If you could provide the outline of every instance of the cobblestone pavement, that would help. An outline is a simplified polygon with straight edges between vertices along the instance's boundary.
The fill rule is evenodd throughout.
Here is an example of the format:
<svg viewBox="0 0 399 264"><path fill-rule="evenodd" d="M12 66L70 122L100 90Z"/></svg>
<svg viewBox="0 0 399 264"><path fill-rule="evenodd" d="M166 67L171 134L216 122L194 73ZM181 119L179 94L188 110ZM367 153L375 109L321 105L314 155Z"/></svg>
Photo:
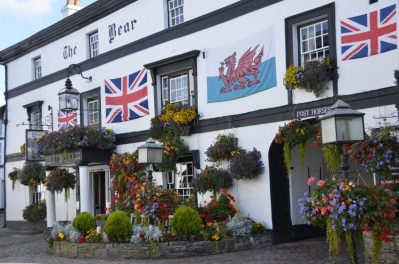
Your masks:
<svg viewBox="0 0 399 264"><path fill-rule="evenodd" d="M328 257L326 244L323 238L317 238L298 241L274 246L270 246L260 249L243 251L216 255L178 259L135 260L115 259L98 260L92 259L73 259L58 257L53 255L49 255L47 251L47 244L44 240L42 234L17 233L8 229L0 228L0 263L77 263L110 263L165 264L185 263L183 264L202 263L221 263L226 264L230 263L247 264L286 264L290 263L301 264L324 264L329 262ZM341 261L338 263L347 263L347 261Z"/></svg>

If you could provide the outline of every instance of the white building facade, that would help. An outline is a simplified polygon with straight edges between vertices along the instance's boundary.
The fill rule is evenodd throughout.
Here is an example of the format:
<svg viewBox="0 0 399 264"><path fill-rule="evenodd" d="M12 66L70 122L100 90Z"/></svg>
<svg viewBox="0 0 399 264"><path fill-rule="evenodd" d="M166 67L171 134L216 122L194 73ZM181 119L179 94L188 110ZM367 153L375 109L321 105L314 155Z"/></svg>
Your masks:
<svg viewBox="0 0 399 264"><path fill-rule="evenodd" d="M307 230L299 214L297 201L307 189L306 180L309 176L326 177L327 172L319 150L308 151L305 164L300 165L297 157L292 156L293 168L288 172L283 168L282 147L273 142L279 127L293 118L312 119L321 114L339 98L349 103L351 107L365 113L365 128L376 127L383 118L395 124L399 94L393 72L399 68L397 42L398 0L377 1L315 0L300 1L290 0L184 0L123 0L113 1L99 0L25 40L0 52L0 62L6 66L7 90L5 176L15 167L22 167L24 161L19 148L25 141L25 127L20 125L29 121L31 128L37 120L39 129L50 129L42 124L50 113L50 105L56 114L58 106L58 92L64 85L68 65L79 64L85 76L92 76L91 82L74 75L70 77L74 86L81 94L80 125L97 124L114 130L117 136L117 153L134 152L147 138L151 118L158 114L165 101L185 103L196 107L200 116L190 136L183 138L192 155L178 164L178 168L190 169L189 177L195 177L195 171L207 165L205 150L214 142L217 135L231 132L238 138L240 147L260 150L265 167L263 174L252 180L235 181L229 190L236 198L241 214L263 223L274 232L276 241L299 237ZM55 205L55 220L70 220L83 208L98 214L104 204L111 201L110 181L112 176L108 166L105 162L97 166L83 165L79 167L80 185L71 194L67 204L61 194L52 198ZM240 65L240 59L247 49L255 50L255 56L259 55L262 46L263 60L272 62L266 72L270 75L258 77L268 79L268 84L255 91L247 86L243 89L233 89L221 93L212 89L211 83L218 80L221 65L226 68L222 75L228 77L227 56L237 57L232 70ZM147 75L148 97L146 111L136 112L137 118L126 120L121 113L113 115L107 99L107 82L138 72ZM328 88L319 98L306 91L285 89L284 76L287 67L323 57L330 57L336 65L339 76L328 83ZM17 184L13 190L6 176L6 220L9 225L23 221L22 211L32 200L32 194L28 187ZM174 181L159 173L155 177L158 183L165 186ZM364 32L356 38L346 36L351 32ZM53 118L54 128L57 129L57 119ZM200 201L208 197L199 196Z"/></svg>

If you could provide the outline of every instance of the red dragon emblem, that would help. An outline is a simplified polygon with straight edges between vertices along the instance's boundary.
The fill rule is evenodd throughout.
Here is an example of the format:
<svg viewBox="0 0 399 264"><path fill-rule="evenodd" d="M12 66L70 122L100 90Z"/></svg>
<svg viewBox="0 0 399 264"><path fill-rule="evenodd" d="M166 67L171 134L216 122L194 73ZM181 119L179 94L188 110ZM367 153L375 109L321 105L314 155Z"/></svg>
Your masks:
<svg viewBox="0 0 399 264"><path fill-rule="evenodd" d="M245 88L246 86L250 87L261 82L258 79L259 71L259 67L262 61L263 53L263 47L255 58L256 51L259 45L258 45L253 49L249 48L241 57L236 68L236 52L229 56L222 62L220 62L221 65L219 69L219 80L222 80L226 86L220 89L220 93L232 92L231 87L237 81L239 84L234 85L234 89L236 90ZM249 75L253 75L253 80L248 79ZM225 64L228 67L225 74Z"/></svg>

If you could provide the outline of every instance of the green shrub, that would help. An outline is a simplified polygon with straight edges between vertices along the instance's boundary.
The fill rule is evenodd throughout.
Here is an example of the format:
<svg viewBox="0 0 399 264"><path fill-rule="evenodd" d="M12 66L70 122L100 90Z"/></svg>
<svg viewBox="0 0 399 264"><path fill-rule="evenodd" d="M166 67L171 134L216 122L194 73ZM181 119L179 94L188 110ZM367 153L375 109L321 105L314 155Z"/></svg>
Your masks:
<svg viewBox="0 0 399 264"><path fill-rule="evenodd" d="M33 222L43 221L46 216L46 205L45 201L41 201L41 202L29 205L23 211L23 218L28 221Z"/></svg>
<svg viewBox="0 0 399 264"><path fill-rule="evenodd" d="M76 216L72 223L73 227L74 227L80 231L83 235L84 236L86 236L88 231L93 228L96 228L96 222L94 217L88 212L82 212Z"/></svg>
<svg viewBox="0 0 399 264"><path fill-rule="evenodd" d="M121 211L115 211L109 215L105 223L103 231L108 235L108 239L112 242L126 242L129 240L132 233L132 225L129 218L125 212Z"/></svg>
<svg viewBox="0 0 399 264"><path fill-rule="evenodd" d="M180 206L176 211L171 221L171 227L175 230L178 237L185 239L191 239L200 232L201 226L202 221L197 211L189 207L185 206Z"/></svg>

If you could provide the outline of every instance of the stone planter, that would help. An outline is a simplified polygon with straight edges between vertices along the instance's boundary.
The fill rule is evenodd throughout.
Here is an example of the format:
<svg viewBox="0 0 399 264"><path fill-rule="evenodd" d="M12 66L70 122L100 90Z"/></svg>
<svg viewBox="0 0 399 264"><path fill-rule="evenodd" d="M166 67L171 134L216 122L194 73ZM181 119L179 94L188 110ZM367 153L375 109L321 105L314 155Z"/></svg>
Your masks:
<svg viewBox="0 0 399 264"><path fill-rule="evenodd" d="M173 241L165 243L151 244L130 244L126 243L122 244L118 243L85 243L77 244L64 241L54 241L53 246L49 249L51 253L61 256L75 258L75 257L86 258L123 258L132 259L155 258L174 258L209 255L233 251L237 251L262 247L271 245L270 234L262 235L241 238L230 238L219 241Z"/></svg>
<svg viewBox="0 0 399 264"><path fill-rule="evenodd" d="M378 263L381 264L394 264L398 263L399 259L399 220L397 217L394 230L396 231L397 235L393 237L393 242L389 243L383 243L381 251L381 255ZM365 247L365 255L366 263L368 264L372 264L373 244L373 242L372 237L370 231L369 233L363 232L364 241Z"/></svg>

